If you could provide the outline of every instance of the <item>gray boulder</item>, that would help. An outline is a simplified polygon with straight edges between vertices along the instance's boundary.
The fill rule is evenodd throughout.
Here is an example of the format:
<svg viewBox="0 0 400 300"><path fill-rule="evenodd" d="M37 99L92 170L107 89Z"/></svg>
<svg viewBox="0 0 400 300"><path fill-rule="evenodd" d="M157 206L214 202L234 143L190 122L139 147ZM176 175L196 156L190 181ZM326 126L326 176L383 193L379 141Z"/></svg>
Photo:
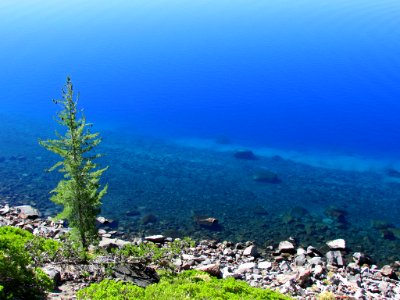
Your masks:
<svg viewBox="0 0 400 300"><path fill-rule="evenodd" d="M23 206L18 206L14 207L20 212L20 217L22 218L35 219L39 217L40 216L40 212L36 209L29 205L21 205Z"/></svg>
<svg viewBox="0 0 400 300"><path fill-rule="evenodd" d="M159 282L159 277L154 269L145 266L141 264L136 264L120 263L112 268L113 277L118 278L122 280L132 282L137 285L141 287L145 287L151 284Z"/></svg>
<svg viewBox="0 0 400 300"><path fill-rule="evenodd" d="M61 273L58 269L51 265L47 265L47 266L42 267L43 272L52 280L53 284L53 288L56 288L61 285L62 282L61 277Z"/></svg>

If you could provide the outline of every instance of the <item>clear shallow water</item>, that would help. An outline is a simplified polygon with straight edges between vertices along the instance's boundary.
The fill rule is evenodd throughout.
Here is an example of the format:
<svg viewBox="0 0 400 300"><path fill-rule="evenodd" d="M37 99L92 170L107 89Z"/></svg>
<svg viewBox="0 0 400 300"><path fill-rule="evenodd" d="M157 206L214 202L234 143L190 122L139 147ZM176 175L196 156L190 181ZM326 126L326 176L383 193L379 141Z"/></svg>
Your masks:
<svg viewBox="0 0 400 300"><path fill-rule="evenodd" d="M297 228L289 226L282 232L282 218L294 205L306 207L317 221L306 221L315 225L323 221L327 207L334 205L345 209L350 220L347 229L322 234L327 237L338 235L352 236L358 222L370 228L365 234L388 249L397 245L398 240L381 239L382 233L370 227L371 220L384 219L397 225L398 186L395 178L387 178L384 168L400 166L400 108L400 4L396 1L267 1L153 1L149 4L138 1L114 1L110 3L70 1L63 3L48 1L6 1L0 1L0 83L0 112L2 116L0 155L6 158L2 191L11 201L36 201L46 209L50 209L46 194L58 179L47 174L39 176L52 158L36 145L37 139L52 136L55 107L50 99L58 97L66 75L72 76L88 118L104 136L103 149L108 155L103 162L110 165L110 192L104 202L104 213L118 219L133 231L172 230L177 234L209 235L220 238L265 240L270 236L283 239ZM213 234L193 227L192 211L201 209L220 218L226 229ZM271 169L283 177L282 185L259 186L250 179L255 168ZM251 165L232 159L232 150L248 146L266 159ZM268 227L263 219L250 223L252 209L258 205L276 212L276 220ZM140 208L140 218L151 211L160 219L154 226L140 226L140 219L130 220L123 212ZM8 158L13 155L22 155L35 164L15 166ZM227 150L212 141L222 136L233 141ZM280 165L268 160L275 154L293 160ZM238 217L237 211L247 207L249 214ZM158 138L182 141L178 144L161 142ZM187 141L195 139L203 142L189 145ZM137 136L152 136L153 139L138 139ZM305 182L311 183L306 190L301 189ZM383 250L376 255L385 257ZM309 238L321 242L323 238ZM241 224L250 224L239 230Z"/></svg>

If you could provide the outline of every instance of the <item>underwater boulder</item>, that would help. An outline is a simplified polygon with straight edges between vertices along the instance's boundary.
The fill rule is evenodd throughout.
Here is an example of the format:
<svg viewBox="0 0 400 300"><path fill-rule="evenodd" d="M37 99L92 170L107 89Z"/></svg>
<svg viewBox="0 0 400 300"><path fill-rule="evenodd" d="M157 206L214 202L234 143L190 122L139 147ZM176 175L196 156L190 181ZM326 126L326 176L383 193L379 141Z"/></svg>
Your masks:
<svg viewBox="0 0 400 300"><path fill-rule="evenodd" d="M334 221L338 222L336 223L347 224L347 222L346 218L347 212L342 209L332 206L329 206L325 211L325 215L327 216Z"/></svg>
<svg viewBox="0 0 400 300"><path fill-rule="evenodd" d="M141 213L137 210L130 210L126 212L126 216L130 217L139 216L140 214Z"/></svg>
<svg viewBox="0 0 400 300"><path fill-rule="evenodd" d="M194 222L202 227L210 229L215 229L219 227L219 223L217 218L213 217L210 216L206 211L200 210L193 210L192 213L192 217Z"/></svg>
<svg viewBox="0 0 400 300"><path fill-rule="evenodd" d="M215 139L215 143L223 145L226 145L231 144L231 140L227 137L223 136L220 136Z"/></svg>
<svg viewBox="0 0 400 300"><path fill-rule="evenodd" d="M253 208L253 213L257 215L267 215L268 213L268 211L263 207L261 206L257 206Z"/></svg>
<svg viewBox="0 0 400 300"><path fill-rule="evenodd" d="M257 160L257 158L254 153L250 150L239 150L234 153L234 157L238 159L247 160Z"/></svg>
<svg viewBox="0 0 400 300"><path fill-rule="evenodd" d="M392 232L393 236L398 239L400 239L400 228L389 228L391 229L387 229Z"/></svg>
<svg viewBox="0 0 400 300"><path fill-rule="evenodd" d="M214 226L218 224L218 220L217 219L212 217L207 217L209 218L198 218L196 219L196 223L203 226L210 227Z"/></svg>
<svg viewBox="0 0 400 300"><path fill-rule="evenodd" d="M271 160L275 162L280 162L285 160L279 155L275 155L271 157Z"/></svg>
<svg viewBox="0 0 400 300"><path fill-rule="evenodd" d="M388 229L383 229L381 230L380 231L380 235L383 239L390 240L395 240L396 238L393 232L394 231L392 231Z"/></svg>
<svg viewBox="0 0 400 300"><path fill-rule="evenodd" d="M396 178L400 178L400 171L397 170L392 168L388 168L387 170L386 168L386 175L390 177Z"/></svg>
<svg viewBox="0 0 400 300"><path fill-rule="evenodd" d="M381 230L385 230L390 228L394 228L394 225L386 221L382 220L372 220L371 223L371 227L375 229Z"/></svg>
<svg viewBox="0 0 400 300"><path fill-rule="evenodd" d="M142 218L140 223L143 225L146 225L152 223L156 223L157 221L157 217L155 215L151 214L148 214L146 215Z"/></svg>
<svg viewBox="0 0 400 300"><path fill-rule="evenodd" d="M306 217L309 213L306 209L300 206L296 206L292 208L282 216L282 221L287 224L292 223L292 222L301 220Z"/></svg>
<svg viewBox="0 0 400 300"><path fill-rule="evenodd" d="M273 183L275 184L281 182L281 181L276 173L269 171L265 170L261 170L259 171L253 175L253 180L258 182L265 183Z"/></svg>

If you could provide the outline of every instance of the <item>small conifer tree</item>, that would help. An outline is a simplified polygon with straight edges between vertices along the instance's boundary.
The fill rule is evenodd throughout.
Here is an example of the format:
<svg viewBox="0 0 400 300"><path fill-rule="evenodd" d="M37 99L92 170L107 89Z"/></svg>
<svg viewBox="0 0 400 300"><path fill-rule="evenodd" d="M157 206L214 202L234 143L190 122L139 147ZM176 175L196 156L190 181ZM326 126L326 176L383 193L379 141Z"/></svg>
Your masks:
<svg viewBox="0 0 400 300"><path fill-rule="evenodd" d="M64 174L64 178L60 181L55 189L51 191L52 195L51 200L57 204L63 206L63 210L57 217L57 219L66 219L76 234L83 248L86 250L90 244L97 239L96 217L100 211L101 201L107 190L107 184L102 189L99 181L106 168L99 169L94 160L100 157L100 154L93 154L92 151L101 141L99 137L99 133L90 133L91 124L87 123L82 111L77 110L78 97L74 97L73 84L68 76L62 92L62 99L53 101L61 106L62 110L57 113L56 122L67 129L65 134L61 135L56 131L57 139L40 140L39 142L44 148L61 156L62 160L56 163L49 171L57 169Z"/></svg>

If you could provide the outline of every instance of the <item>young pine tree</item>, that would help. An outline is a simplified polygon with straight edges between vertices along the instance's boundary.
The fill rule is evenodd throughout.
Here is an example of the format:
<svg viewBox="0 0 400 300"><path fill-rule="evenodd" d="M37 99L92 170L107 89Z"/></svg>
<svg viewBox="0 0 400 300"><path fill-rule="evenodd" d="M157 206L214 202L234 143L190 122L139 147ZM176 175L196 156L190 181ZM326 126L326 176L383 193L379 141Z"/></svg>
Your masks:
<svg viewBox="0 0 400 300"><path fill-rule="evenodd" d="M41 140L39 142L44 148L61 156L62 160L56 163L49 171L57 169L64 174L64 178L58 183L57 187L53 190L51 200L57 204L63 206L63 210L57 217L57 219L66 219L77 235L82 247L86 250L90 244L97 239L96 217L100 211L101 201L107 190L107 185L102 188L99 182L102 175L107 168L99 169L97 165L94 161L102 155L90 153L101 141L98 133L90 133L91 124L87 123L82 111L78 112L77 107L78 97L74 97L73 84L68 76L62 92L62 99L53 101L61 106L62 110L57 115L56 121L62 126L67 128L64 136L60 135L56 131L57 139Z"/></svg>

